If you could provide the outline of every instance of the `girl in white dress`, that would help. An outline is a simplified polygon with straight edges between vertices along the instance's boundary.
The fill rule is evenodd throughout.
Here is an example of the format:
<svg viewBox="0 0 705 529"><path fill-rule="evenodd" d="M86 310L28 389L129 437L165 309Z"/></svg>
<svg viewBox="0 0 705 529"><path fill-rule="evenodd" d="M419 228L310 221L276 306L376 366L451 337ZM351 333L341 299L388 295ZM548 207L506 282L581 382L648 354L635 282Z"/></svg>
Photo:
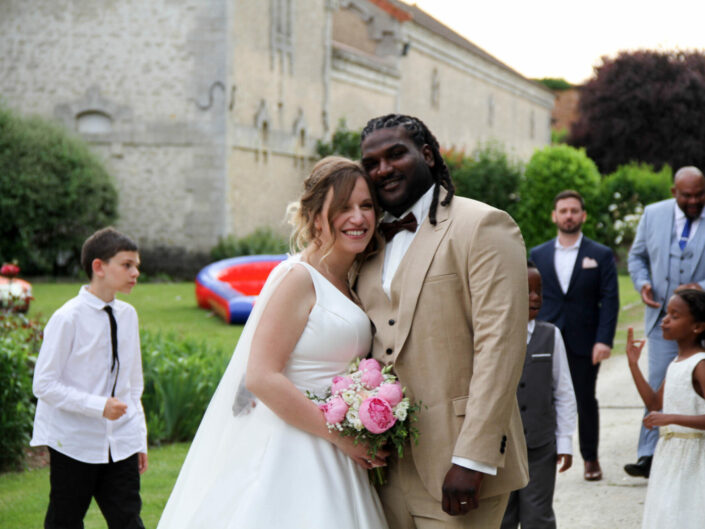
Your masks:
<svg viewBox="0 0 705 529"><path fill-rule="evenodd" d="M376 224L378 210L370 181L357 163L331 156L320 161L305 182L305 191L293 210L294 240L301 253L282 262L270 275L241 336L232 359L205 414L160 521L158 529L294 528L309 529L325 528L376 529L387 527L380 502L367 477L367 469L384 465L384 452L373 459L368 456L367 447L328 429L319 407L305 396L306 391L323 394L334 376L344 373L351 359L368 354L371 342L371 323L359 306L353 302L347 276L354 263L377 246Z"/></svg>
<svg viewBox="0 0 705 529"><path fill-rule="evenodd" d="M648 385L637 364L645 340L634 340L632 327L628 329L627 353L630 370L640 395L650 413L643 420L647 428L659 427L659 437L650 474L642 525L644 529L671 527L681 529L702 529L705 525L705 418L705 353L702 348L705 335L705 292L685 288L674 294L668 302L666 315L662 323L663 339L674 340L678 343L678 357L669 365L663 385L656 392Z"/></svg>

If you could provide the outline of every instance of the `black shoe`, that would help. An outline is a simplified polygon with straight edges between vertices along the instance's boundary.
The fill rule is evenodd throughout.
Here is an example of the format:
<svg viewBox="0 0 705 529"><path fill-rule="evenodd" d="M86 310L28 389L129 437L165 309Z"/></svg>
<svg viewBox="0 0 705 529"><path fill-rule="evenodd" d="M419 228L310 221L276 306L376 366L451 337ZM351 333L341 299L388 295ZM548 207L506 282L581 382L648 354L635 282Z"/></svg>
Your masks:
<svg viewBox="0 0 705 529"><path fill-rule="evenodd" d="M638 459L637 463L626 464L624 467L625 472L631 476L636 477L641 477L648 478L650 474L650 470L652 462L653 456L643 456Z"/></svg>

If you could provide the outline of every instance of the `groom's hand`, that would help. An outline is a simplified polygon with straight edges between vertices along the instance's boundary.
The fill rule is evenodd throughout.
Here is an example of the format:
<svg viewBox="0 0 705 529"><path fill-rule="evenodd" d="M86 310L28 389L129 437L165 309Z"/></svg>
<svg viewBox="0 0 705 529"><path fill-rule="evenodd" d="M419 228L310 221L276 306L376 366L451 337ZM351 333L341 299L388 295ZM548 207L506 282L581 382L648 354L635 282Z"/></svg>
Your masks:
<svg viewBox="0 0 705 529"><path fill-rule="evenodd" d="M452 516L466 514L471 510L479 507L479 493L481 484L483 477L482 473L455 464L454 463L447 473L442 488L442 505L443 511Z"/></svg>

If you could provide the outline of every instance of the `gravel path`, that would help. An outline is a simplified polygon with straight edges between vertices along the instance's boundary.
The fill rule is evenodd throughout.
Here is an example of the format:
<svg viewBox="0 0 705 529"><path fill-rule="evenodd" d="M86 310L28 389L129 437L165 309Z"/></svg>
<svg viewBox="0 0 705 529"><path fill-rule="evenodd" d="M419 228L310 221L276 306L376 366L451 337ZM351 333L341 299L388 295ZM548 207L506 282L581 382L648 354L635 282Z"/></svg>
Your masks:
<svg viewBox="0 0 705 529"><path fill-rule="evenodd" d="M568 529L638 529L641 525L642 514L647 485L647 479L629 477L622 468L625 463L636 461L636 450L640 423L643 413L642 403L629 373L626 355L619 354L604 362L600 369L597 392L600 409L601 428L599 454L604 479L598 482L588 482L583 479L583 462L579 452L576 430L574 437L574 452L573 467L557 477L554 505L558 527ZM640 363L642 370L646 371L646 351L643 351Z"/></svg>

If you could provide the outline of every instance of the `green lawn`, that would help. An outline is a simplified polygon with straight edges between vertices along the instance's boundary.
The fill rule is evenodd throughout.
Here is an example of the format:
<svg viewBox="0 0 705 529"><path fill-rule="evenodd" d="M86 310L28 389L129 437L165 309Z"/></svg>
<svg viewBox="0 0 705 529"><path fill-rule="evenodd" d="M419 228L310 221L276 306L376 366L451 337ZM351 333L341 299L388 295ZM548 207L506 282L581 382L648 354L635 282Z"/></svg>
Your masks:
<svg viewBox="0 0 705 529"><path fill-rule="evenodd" d="M206 311L196 308L192 283L157 283L138 285L131 295L122 297L134 305L138 311L142 327L151 331L162 331L173 332L178 335L208 342L227 349L233 348L241 330L241 326L230 326ZM0 474L0 529L35 529L41 527L48 500L49 485L47 467L26 472ZM150 447L150 465L142 480L143 518L147 529L155 527L186 454L188 444L183 443L160 447ZM628 277L619 276L621 307L614 350L614 354L624 354L627 327L634 326L638 337L643 331L643 306ZM34 284L34 299L29 315L46 317L78 291L78 284L54 283ZM106 527L97 506L93 502L86 519L86 529L102 529Z"/></svg>
<svg viewBox="0 0 705 529"><path fill-rule="evenodd" d="M129 295L119 294L118 298L125 300L134 306L139 314L140 328L155 332L172 332L178 336L191 338L197 341L204 340L214 346L227 351L233 350L242 329L241 325L229 325L212 312L198 308L195 301L194 283L180 282L182 283L154 283L138 284ZM45 320L66 301L77 294L80 287L80 283L33 283L33 300L30 306L29 316Z"/></svg>
<svg viewBox="0 0 705 529"><path fill-rule="evenodd" d="M37 529L43 526L43 521L48 503L49 489L49 476L48 467L23 472L0 474L0 529ZM156 526L187 452L188 443L179 443L162 447L151 447L149 453L149 466L141 480L141 495L143 503L142 516L146 529L152 529ZM101 513L94 500L85 519L85 529L105 529L106 525Z"/></svg>

